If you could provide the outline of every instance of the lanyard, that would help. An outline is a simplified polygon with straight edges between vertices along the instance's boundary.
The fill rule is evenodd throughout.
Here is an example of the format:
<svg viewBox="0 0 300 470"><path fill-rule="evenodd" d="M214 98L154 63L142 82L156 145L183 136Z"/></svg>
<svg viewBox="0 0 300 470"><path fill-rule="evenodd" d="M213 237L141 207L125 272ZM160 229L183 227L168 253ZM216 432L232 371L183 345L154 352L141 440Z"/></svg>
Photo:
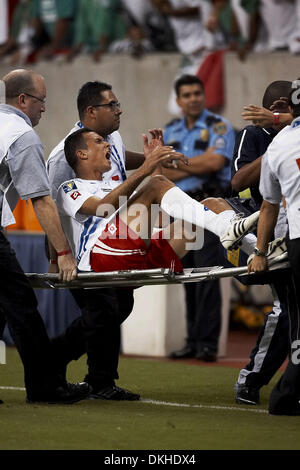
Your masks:
<svg viewBox="0 0 300 470"><path fill-rule="evenodd" d="M117 163L117 164L122 176L122 180L125 181L127 178L125 169L123 163L116 147L114 146L116 145L111 145L111 149L113 156ZM78 125L80 128L84 128L84 126L79 120Z"/></svg>

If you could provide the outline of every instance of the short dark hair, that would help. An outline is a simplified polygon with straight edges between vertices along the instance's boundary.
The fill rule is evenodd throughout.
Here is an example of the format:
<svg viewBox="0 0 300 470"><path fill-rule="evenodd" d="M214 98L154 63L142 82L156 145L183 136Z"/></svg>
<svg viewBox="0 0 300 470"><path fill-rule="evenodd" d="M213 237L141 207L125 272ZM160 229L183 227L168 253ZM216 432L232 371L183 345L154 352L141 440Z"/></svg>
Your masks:
<svg viewBox="0 0 300 470"><path fill-rule="evenodd" d="M76 154L77 150L82 149L88 149L84 137L84 133L95 132L88 128L81 128L68 136L65 140L64 147L65 156L68 163L72 169L76 172L76 168L78 162Z"/></svg>
<svg viewBox="0 0 300 470"><path fill-rule="evenodd" d="M267 109L270 109L271 105L277 100L281 97L289 97L291 89L292 83L293 82L289 81L279 80L280 81L275 81L268 85L268 86L265 91L262 102L263 107Z"/></svg>
<svg viewBox="0 0 300 470"><path fill-rule="evenodd" d="M300 115L300 78L298 78L298 79L292 82L291 91L290 90L289 101L289 105L292 109L292 113L294 118L299 117Z"/></svg>
<svg viewBox="0 0 300 470"><path fill-rule="evenodd" d="M88 106L91 106L99 103L99 97L101 100L101 93L104 91L111 90L112 86L104 82L95 81L91 82L91 81L86 83L80 88L77 99L77 106L80 119L83 119L86 110Z"/></svg>
<svg viewBox="0 0 300 470"><path fill-rule="evenodd" d="M184 75L183 75L178 79L176 81L174 85L174 87L177 97L179 96L181 86L186 85L191 85L196 84L200 85L204 93L204 85L201 79L198 77L194 75L190 75L186 74Z"/></svg>

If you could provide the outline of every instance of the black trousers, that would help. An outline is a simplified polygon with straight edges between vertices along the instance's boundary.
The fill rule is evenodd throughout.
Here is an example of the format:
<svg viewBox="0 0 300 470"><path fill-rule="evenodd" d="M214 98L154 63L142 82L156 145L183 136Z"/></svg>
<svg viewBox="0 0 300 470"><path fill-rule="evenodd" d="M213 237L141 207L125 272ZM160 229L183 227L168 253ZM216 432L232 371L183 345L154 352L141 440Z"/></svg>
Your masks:
<svg viewBox="0 0 300 470"><path fill-rule="evenodd" d="M220 280L195 283L188 283L184 284L186 297L187 344L196 351L200 351L204 346L217 351L221 324L221 308L222 304ZM204 248L200 250L190 251L182 260L184 268L195 267L205 267L219 265L219 250L215 249L219 242L219 238L210 232L205 231L204 236Z"/></svg>
<svg viewBox="0 0 300 470"><path fill-rule="evenodd" d="M59 383L57 371L57 365L53 355L52 347L45 328L44 323L37 309L37 300L33 290L20 265L13 250L5 236L0 231L0 334L2 335L5 323L7 323L9 330L20 355L24 368L25 385L27 392L27 396L42 393L56 387Z"/></svg>
<svg viewBox="0 0 300 470"><path fill-rule="evenodd" d="M264 323L261 329L255 346L250 353L250 361L240 373L238 383L242 383L245 379L245 385L260 389L263 385L267 385L286 359L289 352L289 320L288 311L294 309L295 305L295 300L290 297L290 292L291 274L286 271L282 279L276 281L271 285L275 301L274 302L273 309L270 313L266 315ZM246 376L246 379L242 378Z"/></svg>
<svg viewBox="0 0 300 470"><path fill-rule="evenodd" d="M273 389L270 396L269 407L270 414L288 414L286 415L300 414L300 361L293 355L294 351L294 342L300 340L300 238L297 239L287 240L288 256L292 271L292 274L288 288L289 290L288 294L293 308L289 308L289 361L286 370L278 382Z"/></svg>
<svg viewBox="0 0 300 470"><path fill-rule="evenodd" d="M118 379L118 366L120 347L120 325L128 316L131 312L133 307L133 289L129 288L109 289L75 289L70 291L81 310L82 315L73 321L62 334L57 337L52 339L52 343L57 359L63 367L72 360L76 360L87 352L88 360L88 374L84 379L95 388L103 387L114 384L114 379Z"/></svg>

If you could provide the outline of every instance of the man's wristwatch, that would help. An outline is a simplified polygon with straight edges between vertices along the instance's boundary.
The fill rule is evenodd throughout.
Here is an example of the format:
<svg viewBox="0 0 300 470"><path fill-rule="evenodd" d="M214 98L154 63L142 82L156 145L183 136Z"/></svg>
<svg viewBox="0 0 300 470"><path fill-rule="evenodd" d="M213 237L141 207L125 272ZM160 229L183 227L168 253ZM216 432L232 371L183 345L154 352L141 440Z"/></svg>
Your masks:
<svg viewBox="0 0 300 470"><path fill-rule="evenodd" d="M260 250L256 247L254 249L254 253L256 256L265 257L266 257L266 253Z"/></svg>

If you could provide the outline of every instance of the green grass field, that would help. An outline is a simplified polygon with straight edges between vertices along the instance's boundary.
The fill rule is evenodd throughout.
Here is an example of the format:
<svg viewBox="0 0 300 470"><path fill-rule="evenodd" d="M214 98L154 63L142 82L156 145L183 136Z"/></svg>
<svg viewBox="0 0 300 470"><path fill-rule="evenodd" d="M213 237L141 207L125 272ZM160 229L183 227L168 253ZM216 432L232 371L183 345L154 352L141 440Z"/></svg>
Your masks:
<svg viewBox="0 0 300 470"><path fill-rule="evenodd" d="M238 369L226 367L187 365L182 363L145 359L121 358L119 371L120 375L119 385L141 393L143 400L138 402L83 401L74 405L30 405L25 403L25 392L21 390L11 390L3 387L23 387L22 368L16 351L12 348L7 349L7 365L0 365L0 398L5 402L0 407L0 450L7 450L47 450L89 450L181 450L242 449L246 450L263 449L300 449L300 417L282 417L272 416L267 413L268 396L274 382L263 389L260 406L245 407L234 403L233 385L237 376ZM81 361L71 364L68 375L68 380L81 381L86 372L85 357Z"/></svg>

